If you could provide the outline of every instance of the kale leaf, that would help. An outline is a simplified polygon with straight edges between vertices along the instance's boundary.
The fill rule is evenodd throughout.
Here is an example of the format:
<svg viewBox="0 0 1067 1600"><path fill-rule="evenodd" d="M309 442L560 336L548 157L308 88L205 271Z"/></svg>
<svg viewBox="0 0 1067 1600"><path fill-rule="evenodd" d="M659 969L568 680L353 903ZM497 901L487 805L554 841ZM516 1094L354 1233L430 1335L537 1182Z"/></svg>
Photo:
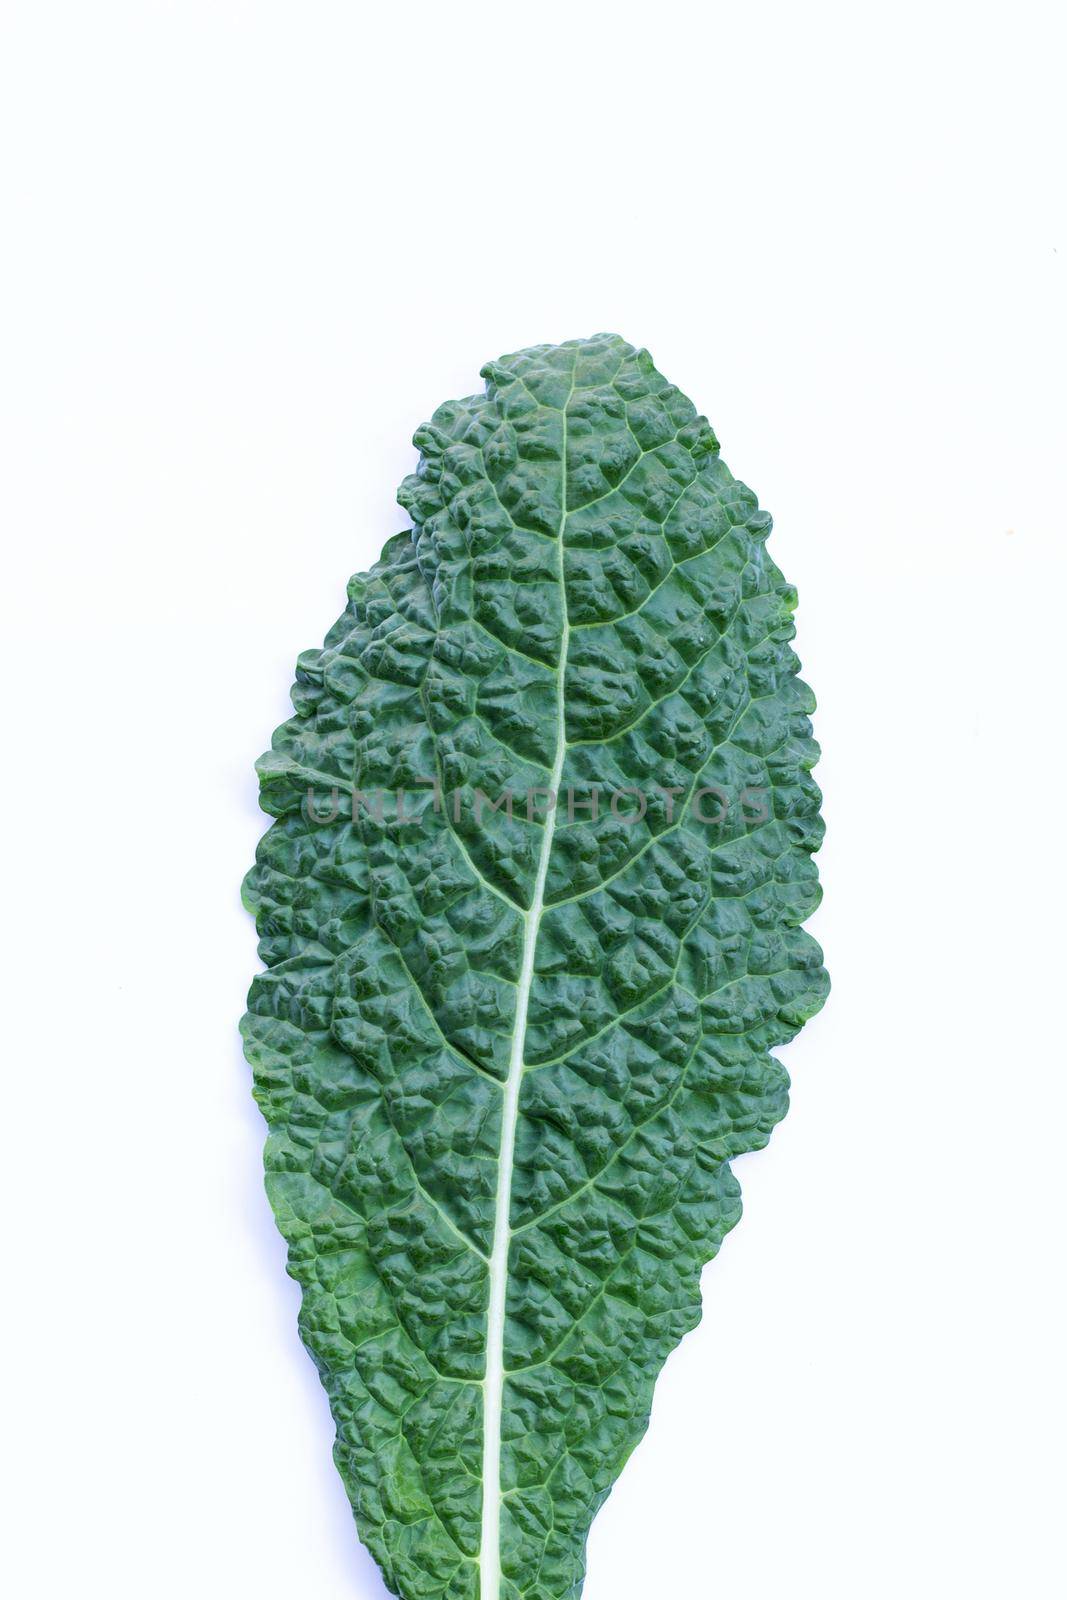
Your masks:
<svg viewBox="0 0 1067 1600"><path fill-rule="evenodd" d="M771 519L722 463L711 426L639 349L603 335L512 354L485 367L486 394L443 405L415 436L421 463L398 494L413 522L349 588L349 603L322 648L299 657L292 717L259 765L263 806L274 818L245 886L267 969L254 981L242 1030L266 1121L267 1188L302 1293L301 1333L326 1386L337 1427L335 1456L363 1538L403 1600L578 1600L589 1524L646 1427L655 1379L668 1353L700 1317L700 1272L741 1213L730 1158L763 1145L787 1108L787 1074L770 1053L820 1007L828 988L818 945L798 926L818 902L813 854L822 838L808 691L791 648L796 597L765 550Z"/></svg>

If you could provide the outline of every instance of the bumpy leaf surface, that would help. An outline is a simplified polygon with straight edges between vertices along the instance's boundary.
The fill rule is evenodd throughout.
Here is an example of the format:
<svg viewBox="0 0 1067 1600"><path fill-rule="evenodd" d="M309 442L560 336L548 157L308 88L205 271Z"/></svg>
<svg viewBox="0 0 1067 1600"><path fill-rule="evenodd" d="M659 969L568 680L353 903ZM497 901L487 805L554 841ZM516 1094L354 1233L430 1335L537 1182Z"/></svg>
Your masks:
<svg viewBox="0 0 1067 1600"><path fill-rule="evenodd" d="M399 493L414 526L389 541L376 567L351 581L348 606L323 647L299 658L293 716L260 763L263 807L275 817L246 885L267 969L254 981L243 1031L267 1124L267 1187L303 1296L300 1331L320 1371L338 1428L335 1456L364 1539L403 1600L577 1600L589 1524L646 1426L655 1379L668 1353L700 1317L700 1272L741 1212L730 1158L763 1145L787 1106L787 1075L770 1053L819 1008L828 986L817 944L798 927L818 901L813 854L821 838L808 691L790 645L795 595L765 551L770 518L721 462L713 430L643 352L608 335L513 354L484 368L487 394L444 405L414 437L422 459Z"/></svg>

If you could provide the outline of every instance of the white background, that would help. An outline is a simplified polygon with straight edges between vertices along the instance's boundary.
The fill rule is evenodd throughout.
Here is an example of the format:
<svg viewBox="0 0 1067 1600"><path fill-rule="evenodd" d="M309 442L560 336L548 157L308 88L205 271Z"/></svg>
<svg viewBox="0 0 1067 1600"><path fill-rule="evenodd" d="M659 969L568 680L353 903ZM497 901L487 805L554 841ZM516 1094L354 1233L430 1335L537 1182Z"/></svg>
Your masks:
<svg viewBox="0 0 1067 1600"><path fill-rule="evenodd" d="M794 1109L766 1152L739 1162L747 1215L705 1277L706 1318L663 1371L650 1430L593 1530L585 1600L1059 1597L1063 1592L1064 715L1064 228L1062 47L1051 6L420 5L29 2L3 5L0 82L5 723L3 1253L5 1508L14 1526L0 1560L12 1596L375 1600L385 1592L355 1537L331 1460L329 1412L295 1330L297 1300L260 1186L262 1133L234 1033L256 952L237 887L262 829L250 767L286 710L291 664L342 608L344 583L405 520L392 499L417 425L502 351L610 328L641 344L713 420L727 461L775 514L774 556L800 589L799 650L817 695L826 819L825 904L812 923L835 979L830 1004L788 1051Z"/></svg>

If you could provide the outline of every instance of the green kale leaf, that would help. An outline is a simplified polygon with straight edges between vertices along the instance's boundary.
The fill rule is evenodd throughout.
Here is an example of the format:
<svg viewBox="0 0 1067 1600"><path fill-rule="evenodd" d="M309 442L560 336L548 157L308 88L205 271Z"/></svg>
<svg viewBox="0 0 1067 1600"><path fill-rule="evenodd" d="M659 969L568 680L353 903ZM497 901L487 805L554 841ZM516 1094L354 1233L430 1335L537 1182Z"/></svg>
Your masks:
<svg viewBox="0 0 1067 1600"><path fill-rule="evenodd" d="M413 522L349 588L349 603L322 648L299 657L293 715L259 764L262 805L274 818L245 886L267 969L254 980L242 1031L267 1127L267 1189L302 1293L301 1334L322 1376L337 1426L335 1457L363 1537L402 1600L578 1600L589 1525L647 1424L654 1383L667 1354L701 1317L700 1272L741 1213L730 1158L763 1145L787 1106L788 1076L772 1054L820 1007L828 989L818 946L799 926L819 899L813 854L822 839L808 691L791 646L796 596L766 552L770 518L723 464L712 428L641 350L606 335L521 351L485 367L486 394L443 405L414 438L422 459L398 495Z"/></svg>

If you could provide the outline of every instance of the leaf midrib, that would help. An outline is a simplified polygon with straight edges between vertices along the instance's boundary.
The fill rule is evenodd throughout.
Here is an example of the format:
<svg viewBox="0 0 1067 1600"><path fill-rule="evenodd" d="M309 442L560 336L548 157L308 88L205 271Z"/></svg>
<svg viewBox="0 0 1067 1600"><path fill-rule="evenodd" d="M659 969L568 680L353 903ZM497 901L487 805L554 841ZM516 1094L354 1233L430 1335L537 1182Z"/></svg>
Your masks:
<svg viewBox="0 0 1067 1600"><path fill-rule="evenodd" d="M502 1496L500 1477L502 1405L504 1379L503 1354L511 1229L510 1220L515 1144L521 1082L524 1070L528 1008L534 971L535 955L557 813L553 803L545 819L531 906L524 914L523 944L508 1072L503 1095L494 1232L489 1264L489 1301L487 1314L485 1376L483 1382L483 1495L480 1551L480 1600L500 1600L500 1511ZM548 788L558 796L567 747L564 692L570 633L564 571L564 533L567 517L567 410L576 387L577 355L575 351L571 388L562 406L560 518L557 536L559 589L562 624L556 687L557 743Z"/></svg>

